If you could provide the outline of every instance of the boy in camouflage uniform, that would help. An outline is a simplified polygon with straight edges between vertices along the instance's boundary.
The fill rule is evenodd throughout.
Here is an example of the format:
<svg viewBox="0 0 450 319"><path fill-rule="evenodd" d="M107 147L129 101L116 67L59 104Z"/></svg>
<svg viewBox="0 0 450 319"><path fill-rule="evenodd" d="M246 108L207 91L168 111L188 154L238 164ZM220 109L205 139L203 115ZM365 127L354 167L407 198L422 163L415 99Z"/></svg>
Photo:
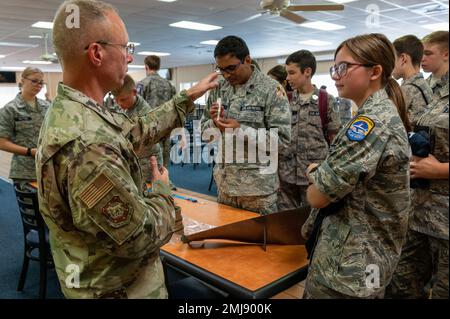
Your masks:
<svg viewBox="0 0 450 319"><path fill-rule="evenodd" d="M449 187L448 183L449 173L449 88L448 75L446 82L444 77L434 85L435 98L429 106L429 110L418 119L416 130L424 130L430 135L431 153L427 158L414 158L411 164L411 178L423 178L430 181L429 186L414 189L407 240L403 246L401 259L394 274L391 284L387 292L387 297L394 298L449 298L449 270L448 266L449 242ZM434 42L436 33L432 33L428 40L435 44L426 43L425 48L431 51L447 48L448 57L448 38L440 40L444 42ZM431 59L423 57L427 67L431 67ZM433 61L433 64L438 65L448 60L444 58L441 62Z"/></svg>
<svg viewBox="0 0 450 319"><path fill-rule="evenodd" d="M326 114L328 125L327 130L322 124L319 108L319 98L321 94L318 88L311 83L312 78L316 70L316 60L313 54L306 50L301 50L291 54L286 60L287 80L293 89L293 99L290 104L291 114L291 143L281 150L279 160L280 190L278 196L278 205L280 210L291 209L306 205L306 190L308 186L308 181L305 175L307 167L312 163L318 163L324 160L328 151L328 142L333 140L340 127L340 120L338 106L333 96L325 93L322 98L326 96L327 113Z"/></svg>
<svg viewBox="0 0 450 319"><path fill-rule="evenodd" d="M449 31L436 31L422 38L422 40L424 47L424 54L422 60L422 67L425 72L431 72L432 74L427 80L434 94L439 98L443 97L438 92L448 83L449 53Z"/></svg>
<svg viewBox="0 0 450 319"><path fill-rule="evenodd" d="M393 42L397 56L396 65L392 74L394 78L398 79L402 78L403 80L401 87L404 94L405 100L409 114L410 120L414 126L420 117L427 109L433 98L433 92L420 71L420 65L423 55L423 44L418 38L413 35L407 35L397 39Z"/></svg>
<svg viewBox="0 0 450 319"><path fill-rule="evenodd" d="M161 62L159 56L151 55L146 57L144 61L146 73L147 77L138 82L136 89L138 94L141 95L150 107L154 108L168 101L176 94L176 90L169 80L162 78L158 73ZM161 164L168 168L170 161L170 135L160 142L160 151L162 154L162 160Z"/></svg>
<svg viewBox="0 0 450 319"><path fill-rule="evenodd" d="M139 118L149 113L152 109L148 104L141 96L137 95L136 85L132 77L127 74L124 80L124 84L121 88L113 90L112 93L114 96L117 103L123 111L133 122L137 122ZM135 150L137 155L145 182L150 184L152 177L152 173L150 169L149 160L151 156L155 156L159 164L162 164L162 154L160 148L160 144L156 144L152 145L149 145L139 150Z"/></svg>

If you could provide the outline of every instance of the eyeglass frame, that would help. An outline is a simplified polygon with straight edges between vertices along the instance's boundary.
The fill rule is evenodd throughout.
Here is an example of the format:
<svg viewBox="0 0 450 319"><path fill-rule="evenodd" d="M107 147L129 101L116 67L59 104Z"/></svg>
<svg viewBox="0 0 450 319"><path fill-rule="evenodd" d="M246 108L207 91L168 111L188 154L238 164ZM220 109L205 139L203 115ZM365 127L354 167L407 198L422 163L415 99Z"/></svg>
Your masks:
<svg viewBox="0 0 450 319"><path fill-rule="evenodd" d="M99 40L91 43L86 46L84 50L88 50L90 44L94 43L102 45L116 45L121 46L121 47L126 49L127 51L127 55L134 55L135 49L135 44L131 43L126 44L126 45L118 43L111 43L103 40Z"/></svg>
<svg viewBox="0 0 450 319"><path fill-rule="evenodd" d="M216 73L224 75L223 74L224 72L230 75L235 73L236 71L243 62L241 61L239 61L239 63L232 65L227 66L226 68L222 68L216 65L215 70ZM230 68L231 66L232 70L226 70Z"/></svg>
<svg viewBox="0 0 450 319"><path fill-rule="evenodd" d="M43 85L41 86L47 85L45 84L47 83L42 80L28 79L30 78L24 77L22 78L28 80L32 83L32 85L36 86L39 85Z"/></svg>
<svg viewBox="0 0 450 319"><path fill-rule="evenodd" d="M346 76L349 68L349 66L357 66L372 67L376 65L370 64L357 63L345 62L346 61L342 62L338 65L331 66L329 70L330 75L333 79L333 75L334 73L340 78ZM346 65L345 73L343 75L339 75L337 69L342 65ZM336 72L333 71L336 70Z"/></svg>

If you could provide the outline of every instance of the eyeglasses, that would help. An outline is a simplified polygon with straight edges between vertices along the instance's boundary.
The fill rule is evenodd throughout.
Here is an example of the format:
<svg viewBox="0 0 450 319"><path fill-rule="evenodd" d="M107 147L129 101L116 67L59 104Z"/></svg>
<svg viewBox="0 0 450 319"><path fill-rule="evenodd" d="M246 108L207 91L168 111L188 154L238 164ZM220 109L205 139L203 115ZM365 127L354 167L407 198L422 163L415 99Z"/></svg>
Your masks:
<svg viewBox="0 0 450 319"><path fill-rule="evenodd" d="M135 44L129 43L131 44L108 43L110 42L100 40L95 42L93 42L102 45L117 45L121 47L126 49L127 55L133 55L135 51ZM84 48L87 50L88 49L90 44Z"/></svg>
<svg viewBox="0 0 450 319"><path fill-rule="evenodd" d="M369 64L352 63L348 62L343 62L338 65L333 65L335 66L330 67L330 74L332 78L335 77L341 78L345 76L347 74L349 67L354 66L361 66L368 67L372 67L375 65Z"/></svg>
<svg viewBox="0 0 450 319"><path fill-rule="evenodd" d="M218 66L216 66L215 71L216 72L220 74L224 74L225 73L229 74L233 74L242 63L241 60L239 63L234 65L230 65L224 68L222 68Z"/></svg>
<svg viewBox="0 0 450 319"><path fill-rule="evenodd" d="M46 83L42 80L28 79L30 78L23 78L30 81L34 86L41 85L45 85Z"/></svg>

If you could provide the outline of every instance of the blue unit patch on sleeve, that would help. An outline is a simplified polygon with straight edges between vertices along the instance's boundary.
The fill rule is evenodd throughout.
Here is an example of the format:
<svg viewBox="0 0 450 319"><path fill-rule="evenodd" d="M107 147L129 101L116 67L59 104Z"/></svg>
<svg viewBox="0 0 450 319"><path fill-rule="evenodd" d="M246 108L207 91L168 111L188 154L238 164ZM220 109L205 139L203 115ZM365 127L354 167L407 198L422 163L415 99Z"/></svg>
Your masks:
<svg viewBox="0 0 450 319"><path fill-rule="evenodd" d="M142 96L143 95L144 87L143 83L141 83L139 82L136 87L137 93Z"/></svg>
<svg viewBox="0 0 450 319"><path fill-rule="evenodd" d="M359 142L364 140L371 132L375 125L373 121L369 118L364 116L359 116L355 119L354 119L347 131L346 135L350 141L355 141Z"/></svg>

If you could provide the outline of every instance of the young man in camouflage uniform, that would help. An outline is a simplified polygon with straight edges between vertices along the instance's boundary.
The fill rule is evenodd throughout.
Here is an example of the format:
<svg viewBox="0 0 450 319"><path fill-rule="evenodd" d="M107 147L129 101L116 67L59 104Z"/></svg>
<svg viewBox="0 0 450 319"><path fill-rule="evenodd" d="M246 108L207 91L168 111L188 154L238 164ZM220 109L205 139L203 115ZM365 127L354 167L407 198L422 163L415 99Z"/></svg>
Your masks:
<svg viewBox="0 0 450 319"><path fill-rule="evenodd" d="M112 91L113 94L117 103L122 110L133 122L137 122L140 117L145 115L153 109L148 104L141 96L137 95L136 85L132 77L128 73L125 77L123 86ZM151 156L156 156L158 163L162 163L162 156L159 143L154 145L149 145L135 151L138 158L144 179L145 183L151 183L152 175L150 168L149 160Z"/></svg>
<svg viewBox="0 0 450 319"><path fill-rule="evenodd" d="M103 98L107 92L123 85L128 63L132 62L133 46L128 44L129 40L125 26L114 7L100 1L84 0L71 0L63 3L57 12L54 21L53 36L54 46L62 65L63 81L58 87L58 93L45 119L40 133L36 163L39 201L43 217L49 229L49 238L56 269L63 293L68 298L168 298L162 266L159 256L159 248L170 239L175 217L174 204L168 184L168 171L164 168L158 170L156 159L152 156L153 192L149 194L144 191L138 160L133 149L152 144L168 134L172 128L183 126L186 113L191 112L194 107L193 101L210 89L216 86L215 75L211 75L187 91L182 91L172 99L153 111L140 118L134 123L121 113L111 113L103 104ZM80 28L69 28L65 22L70 19L72 7L78 7L80 16Z"/></svg>
<svg viewBox="0 0 450 319"><path fill-rule="evenodd" d="M436 31L422 38L422 40L424 47L424 54L422 60L422 67L425 72L431 72L432 74L427 80L433 92L439 99L443 96L438 92L448 84L449 78L448 70L449 68L449 31Z"/></svg>
<svg viewBox="0 0 450 319"><path fill-rule="evenodd" d="M328 126L327 130L323 127L319 110L319 100L320 90L310 82L316 70L316 60L313 54L306 50L301 50L291 54L286 61L287 80L294 91L290 107L291 111L291 143L280 152L279 163L280 189L278 200L279 209L291 209L306 205L306 190L308 186L308 181L305 175L305 171L310 164L323 161L327 155L328 149L328 143L332 141L340 126L340 119L338 106L333 96L329 94L321 95L326 98Z"/></svg>
<svg viewBox="0 0 450 319"><path fill-rule="evenodd" d="M409 227L406 243L403 245L401 259L398 265L387 293L387 297L394 298L449 298L449 266L448 262L449 248L449 186L448 182L449 176L449 84L447 78L447 83L443 80L434 86L435 92L435 98L429 106L429 110L418 119L417 126L419 130L424 130L429 134L432 148L429 156L425 158L414 158L411 164L411 179L421 178L429 180L429 186L413 189L411 214L409 221ZM448 48L448 37L441 43L436 42L432 45L425 45L425 49L434 50L439 46ZM428 64L430 59L424 58Z"/></svg>
<svg viewBox="0 0 450 319"><path fill-rule="evenodd" d="M227 129L240 129L250 135L246 147L250 144L255 144L255 136L258 129L278 129L278 145L288 144L290 140L290 115L288 101L284 90L281 85L268 76L262 73L253 65L247 45L242 39L235 36L228 36L219 41L215 49L214 54L218 69L223 76L217 89L211 92L201 120L201 127L204 135L207 128L218 128L222 133ZM266 166L258 159L256 163L248 163L248 152L244 150L244 164L237 159L228 164L225 160L215 165L214 176L218 191L218 201L224 204L264 214L272 213L277 211L277 192L279 184L277 171L266 174L260 173ZM222 111L219 119L217 118L218 110L218 97L222 102ZM226 149L230 156L232 151L234 160L236 154L236 146L232 150ZM222 145L225 145L225 133L221 137ZM265 139L268 144L270 137L267 131Z"/></svg>
<svg viewBox="0 0 450 319"><path fill-rule="evenodd" d="M144 61L146 73L147 76L136 85L137 93L142 96L151 108L154 108L171 99L176 94L176 90L169 80L162 78L158 73L161 62L159 56L151 55L146 57ZM162 155L163 162L159 163L168 168L170 161L170 135L161 141L160 146L160 151Z"/></svg>
<svg viewBox="0 0 450 319"><path fill-rule="evenodd" d="M401 78L403 79L401 87L404 95L411 123L414 125L420 117L427 109L433 98L433 92L420 71L420 65L423 55L423 44L415 35L407 35L397 39L393 43L396 50L397 58L395 67L392 75L397 80Z"/></svg>
<svg viewBox="0 0 450 319"><path fill-rule="evenodd" d="M36 180L35 159L36 150L39 132L45 115L49 106L49 103L36 97L43 87L44 84L43 79L44 75L41 70L29 67L22 72L20 83L21 92L17 94L15 98L0 109L0 150L13 153L9 176L20 189L25 189L29 187L28 183Z"/></svg>

